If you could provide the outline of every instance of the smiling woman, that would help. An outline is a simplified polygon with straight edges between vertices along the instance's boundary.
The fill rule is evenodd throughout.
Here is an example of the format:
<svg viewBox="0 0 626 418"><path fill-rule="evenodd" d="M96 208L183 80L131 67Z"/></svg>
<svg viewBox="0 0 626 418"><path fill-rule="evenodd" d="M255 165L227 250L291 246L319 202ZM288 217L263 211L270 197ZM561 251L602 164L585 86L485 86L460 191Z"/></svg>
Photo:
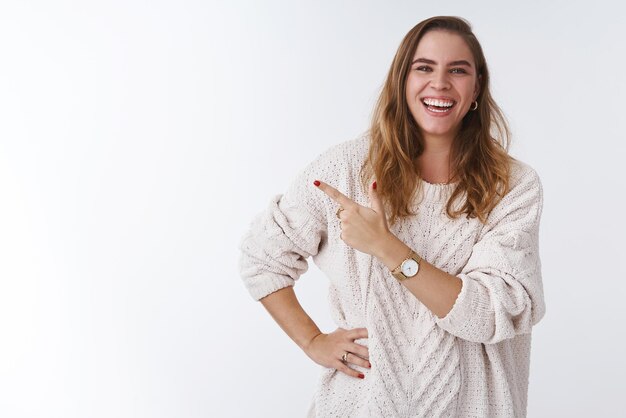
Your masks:
<svg viewBox="0 0 626 418"><path fill-rule="evenodd" d="M418 45L406 83L406 99L410 110L426 143L452 141L471 105L475 103L479 93L480 84L471 51L463 39L459 35L447 31L439 30L426 33Z"/></svg>
<svg viewBox="0 0 626 418"><path fill-rule="evenodd" d="M542 206L542 187L535 170L507 155L508 128L489 92L489 75L482 50L468 23L456 17L435 17L419 23L405 36L395 56L377 104L369 131L359 138L335 146L316 158L294 181L284 195L277 195L255 220L241 242L241 275L248 289L303 351L324 368L308 416L326 417L459 416L465 417L518 416L526 415L531 329L545 314L538 245L538 232ZM329 278L330 310L338 328L331 333L322 333L300 305L291 286L307 269L309 256Z"/></svg>

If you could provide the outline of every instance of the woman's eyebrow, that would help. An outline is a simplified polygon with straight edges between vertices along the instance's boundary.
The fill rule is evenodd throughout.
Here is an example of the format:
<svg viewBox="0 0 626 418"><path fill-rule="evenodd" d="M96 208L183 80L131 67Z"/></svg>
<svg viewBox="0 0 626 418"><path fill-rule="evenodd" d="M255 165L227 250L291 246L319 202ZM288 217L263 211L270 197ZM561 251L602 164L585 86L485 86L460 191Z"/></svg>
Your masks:
<svg viewBox="0 0 626 418"><path fill-rule="evenodd" d="M458 61L453 61L448 64L448 66L467 66L471 68L472 66L468 61L464 60L456 60Z"/></svg>
<svg viewBox="0 0 626 418"><path fill-rule="evenodd" d="M464 60L458 60L448 63L448 66L467 66L471 68L472 66L468 61ZM420 63L424 63L434 65L438 64L434 61L426 58L417 58L410 64L412 65L419 62Z"/></svg>

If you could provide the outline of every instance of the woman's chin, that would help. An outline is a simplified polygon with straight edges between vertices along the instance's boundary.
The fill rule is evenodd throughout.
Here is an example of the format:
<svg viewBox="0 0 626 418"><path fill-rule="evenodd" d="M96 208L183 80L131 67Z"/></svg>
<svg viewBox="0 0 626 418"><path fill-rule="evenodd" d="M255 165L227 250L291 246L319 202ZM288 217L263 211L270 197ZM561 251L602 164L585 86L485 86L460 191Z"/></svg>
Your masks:
<svg viewBox="0 0 626 418"><path fill-rule="evenodd" d="M430 138L443 140L448 139L453 139L455 134L456 130L449 127L427 127L426 129L422 128L421 131L422 136L426 139Z"/></svg>

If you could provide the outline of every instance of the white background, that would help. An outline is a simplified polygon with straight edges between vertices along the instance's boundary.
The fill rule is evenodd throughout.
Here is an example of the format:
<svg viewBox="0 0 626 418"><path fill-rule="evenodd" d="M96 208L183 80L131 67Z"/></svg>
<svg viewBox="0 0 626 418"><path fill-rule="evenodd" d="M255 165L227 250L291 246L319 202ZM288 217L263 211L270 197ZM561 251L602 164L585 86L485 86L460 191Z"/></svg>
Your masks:
<svg viewBox="0 0 626 418"><path fill-rule="evenodd" d="M547 315L534 330L529 397L529 417L613 417L622 415L625 389L625 221L624 128L626 61L624 12L618 2L523 2L223 1L40 1L2 1L0 9L0 417L296 417L306 415L320 369L287 337L245 289L238 273L238 242L255 214L264 209L274 194L282 193L301 168L330 146L355 137L367 128L371 111L398 44L412 25L432 15L460 15L470 20L485 51L493 78L493 94L510 119L514 135L512 154L533 166L542 178L545 196L541 243ZM326 278L313 266L295 285L304 308L326 333L334 330L326 304Z"/></svg>

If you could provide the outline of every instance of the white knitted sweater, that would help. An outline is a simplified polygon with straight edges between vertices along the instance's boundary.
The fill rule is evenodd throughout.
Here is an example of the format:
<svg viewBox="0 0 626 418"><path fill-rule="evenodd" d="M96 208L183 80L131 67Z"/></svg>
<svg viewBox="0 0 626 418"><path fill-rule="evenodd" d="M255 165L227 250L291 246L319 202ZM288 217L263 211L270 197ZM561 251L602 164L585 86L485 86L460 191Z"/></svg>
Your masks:
<svg viewBox="0 0 626 418"><path fill-rule="evenodd" d="M430 263L462 280L462 289L452 309L445 318L439 319L393 277L378 259L348 247L340 238L339 223L335 214L338 205L312 184L315 178L327 182L358 203L369 207L369 198L360 186L359 171L370 145L366 136L332 147L317 158L299 175L286 192L273 198L268 208L256 217L241 242L240 273L250 294L256 300L294 283L308 268L307 260L310 256L329 279L329 300L332 317L339 328L367 327L369 338L355 341L369 348L371 369L350 365L365 375L364 379L353 378L333 369L323 368L309 416L328 417L521 417L526 415L531 329L545 313L538 244L538 231L542 207L542 187L536 172L526 164L516 161L513 166L510 191L491 212L485 225L475 219L449 219L445 212L446 202L455 185L435 185L423 182L423 194L411 202L418 214L400 221L390 228L394 234Z"/></svg>

